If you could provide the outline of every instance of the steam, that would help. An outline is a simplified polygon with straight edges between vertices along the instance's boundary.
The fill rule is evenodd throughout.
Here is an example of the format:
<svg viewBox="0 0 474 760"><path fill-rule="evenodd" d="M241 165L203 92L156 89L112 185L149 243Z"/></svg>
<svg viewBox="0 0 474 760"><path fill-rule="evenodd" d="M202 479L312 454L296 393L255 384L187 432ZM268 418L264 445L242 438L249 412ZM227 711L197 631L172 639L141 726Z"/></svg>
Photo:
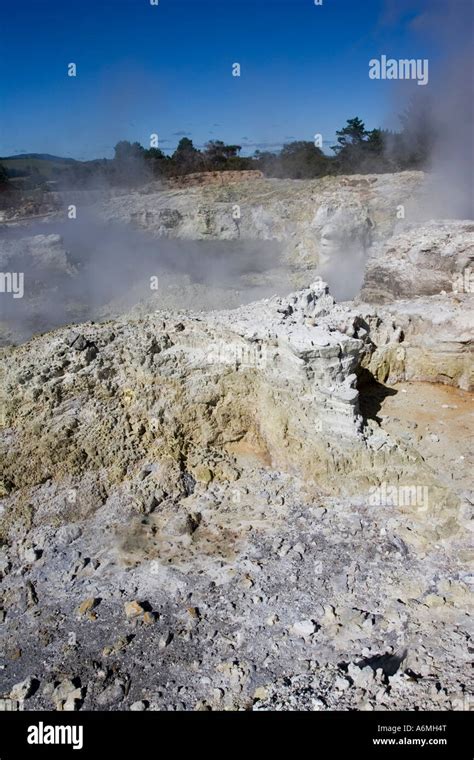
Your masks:
<svg viewBox="0 0 474 760"><path fill-rule="evenodd" d="M432 114L435 126L435 137L430 162L430 169L432 176L429 181L428 193L431 197L431 205L432 215L447 218L474 219L474 192L473 169L474 143L473 104L473 82L472 55L465 53L451 61L449 68L444 73L438 95L434 98Z"/></svg>
<svg viewBox="0 0 474 760"><path fill-rule="evenodd" d="M409 24L422 40L430 39L439 53L437 61L430 61L430 77L427 87L419 87L416 81L395 83L387 80L386 87L395 87L392 112L384 126L398 133L401 127L406 150L426 150L425 179L413 197L401 200L406 210L405 220L394 225L397 229L407 224L418 224L434 219L474 219L474 121L473 116L474 102L472 41L474 5L468 0L461 0L454 5L442 0L423 0L420 4L421 11ZM345 206L336 211L318 230L321 236L321 260L320 273L328 282L334 296L339 300L354 298L358 293L363 281L367 257L371 254L372 230L367 227L367 221L355 210ZM397 26L403 23L406 14L413 15L413 3L406 0L387 0L382 25ZM393 148L389 140L386 150L389 159ZM400 123L400 114L406 117ZM396 59L396 51L390 51Z"/></svg>
<svg viewBox="0 0 474 760"><path fill-rule="evenodd" d="M24 273L24 297L16 300L12 294L4 293L0 302L0 343L24 341L36 333L46 331L65 324L116 317L135 308L142 314L160 309L203 310L234 307L278 293L283 294L289 291L288 276L280 261L281 247L273 241L178 240L154 237L127 224L103 222L89 209L82 208L75 220L53 221L8 230L4 233L0 257L2 272Z"/></svg>
<svg viewBox="0 0 474 760"><path fill-rule="evenodd" d="M474 217L474 181L473 177L474 137L473 102L474 96L472 43L474 28L474 5L468 0L451 4L442 0L432 0L421 3L422 10L410 23L411 29L418 34L421 40L433 41L438 52L435 60L430 62L430 80L427 88L418 88L414 82L407 88L403 82L404 98L397 101L397 109L408 110L408 117L405 123L405 134L407 142L415 145L422 140L428 146L427 177L420 195L411 207L411 214L415 221L437 218L470 219ZM410 5L402 0L396 3L397 18L392 16L396 6L391 2L386 3L387 17L400 23L404 13L410 9Z"/></svg>

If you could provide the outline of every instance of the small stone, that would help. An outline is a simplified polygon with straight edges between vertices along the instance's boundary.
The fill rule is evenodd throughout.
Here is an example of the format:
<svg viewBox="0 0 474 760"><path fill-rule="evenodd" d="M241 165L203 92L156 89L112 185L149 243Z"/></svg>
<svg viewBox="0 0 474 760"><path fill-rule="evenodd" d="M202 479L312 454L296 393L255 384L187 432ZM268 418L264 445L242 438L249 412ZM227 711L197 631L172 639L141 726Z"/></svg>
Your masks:
<svg viewBox="0 0 474 760"><path fill-rule="evenodd" d="M81 351L85 350L88 346L88 342L84 335L75 333L75 336L71 336L71 340L69 341L69 345L77 351Z"/></svg>
<svg viewBox="0 0 474 760"><path fill-rule="evenodd" d="M52 699L55 705L57 710L62 710L64 703L68 700L69 696L76 692L78 687L69 679L64 679L61 683L57 685L52 694Z"/></svg>
<svg viewBox="0 0 474 760"><path fill-rule="evenodd" d="M72 332L69 332L65 339L66 344L71 347L80 337L84 337L79 334L79 333L75 331L70 331Z"/></svg>
<svg viewBox="0 0 474 760"><path fill-rule="evenodd" d="M74 711L79 710L82 703L82 696L83 696L81 688L78 688L71 692L68 696L63 706L63 711Z"/></svg>
<svg viewBox="0 0 474 760"><path fill-rule="evenodd" d="M141 700L135 702L130 705L130 711L144 711L147 709L147 705L145 701Z"/></svg>
<svg viewBox="0 0 474 760"><path fill-rule="evenodd" d="M34 692L39 684L38 680L32 677L28 677L23 681L18 683L13 686L10 692L10 698L18 701L26 699Z"/></svg>
<svg viewBox="0 0 474 760"><path fill-rule="evenodd" d="M227 462L223 461L216 465L214 475L215 479L224 482L234 482L239 479L240 474L239 470L234 467Z"/></svg>
<svg viewBox="0 0 474 760"><path fill-rule="evenodd" d="M193 469L193 474L196 480L197 481L203 483L207 485L212 481L213 477L212 471L208 468L204 466L200 466Z"/></svg>
<svg viewBox="0 0 474 760"><path fill-rule="evenodd" d="M97 697L97 702L101 707L105 707L110 706L120 701L123 697L124 693L124 689L122 684L118 683L114 683L103 690Z"/></svg>
<svg viewBox="0 0 474 760"><path fill-rule="evenodd" d="M443 606L445 603L445 599L439 595L433 594L428 594L424 599L424 603L429 607L434 607Z"/></svg>
<svg viewBox="0 0 474 760"><path fill-rule="evenodd" d="M35 547L29 547L24 553L24 558L27 563L32 563L38 560L42 555L42 550Z"/></svg>
<svg viewBox="0 0 474 760"><path fill-rule="evenodd" d="M317 628L316 624L311 620L304 620L295 623L292 627L291 632L297 636L304 638L311 636L312 634L316 632Z"/></svg>
<svg viewBox="0 0 474 760"><path fill-rule="evenodd" d="M26 595L27 607L29 608L38 604L38 597L36 593L35 587L31 581L27 581L26 586Z"/></svg>
<svg viewBox="0 0 474 760"><path fill-rule="evenodd" d="M78 608L78 614L81 616L87 615L89 613L100 603L100 599L93 597L89 597L80 604Z"/></svg>
<svg viewBox="0 0 474 760"><path fill-rule="evenodd" d="M162 649L166 648L171 642L173 638L173 634L168 631L163 634L159 641L159 648Z"/></svg>
<svg viewBox="0 0 474 760"><path fill-rule="evenodd" d="M268 688L263 686L259 686L255 691L253 697L256 700L265 700L268 696Z"/></svg>
<svg viewBox="0 0 474 760"><path fill-rule="evenodd" d="M337 677L334 685L336 690L341 691L346 691L349 687L350 685L347 679L341 677Z"/></svg>
<svg viewBox="0 0 474 760"><path fill-rule="evenodd" d="M291 549L291 547L287 542L283 542L279 549L277 553L279 557L283 558L284 557L288 554Z"/></svg>
<svg viewBox="0 0 474 760"><path fill-rule="evenodd" d="M354 686L367 689L374 685L375 677L374 671L368 666L361 669L356 665L351 662L348 666L347 674L354 684Z"/></svg>
<svg viewBox="0 0 474 760"><path fill-rule="evenodd" d="M137 617L143 614L145 610L141 604L135 600L134 601L126 602L124 606L126 618L130 620Z"/></svg>
<svg viewBox="0 0 474 760"><path fill-rule="evenodd" d="M304 555L306 550L306 548L302 543L298 543L293 546L293 551L302 555Z"/></svg>
<svg viewBox="0 0 474 760"><path fill-rule="evenodd" d="M201 700L196 703L194 707L194 711L212 711L211 705L210 707L205 700Z"/></svg>
<svg viewBox="0 0 474 760"><path fill-rule="evenodd" d="M50 682L47 682L43 687L42 692L43 696L50 697L52 697L52 695L54 691L54 683Z"/></svg>
<svg viewBox="0 0 474 760"><path fill-rule="evenodd" d="M118 652L126 648L132 639L131 637L127 636L122 636L114 642L113 649L114 652Z"/></svg>

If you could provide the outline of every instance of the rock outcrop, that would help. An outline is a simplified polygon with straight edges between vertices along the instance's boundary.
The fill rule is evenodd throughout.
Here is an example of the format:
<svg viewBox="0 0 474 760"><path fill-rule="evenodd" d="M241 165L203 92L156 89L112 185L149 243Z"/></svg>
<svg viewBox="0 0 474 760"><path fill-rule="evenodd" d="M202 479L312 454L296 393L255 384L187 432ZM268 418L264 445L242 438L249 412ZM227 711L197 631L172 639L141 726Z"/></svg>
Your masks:
<svg viewBox="0 0 474 760"><path fill-rule="evenodd" d="M165 187L174 188L184 188L196 186L221 185L225 185L260 179L263 179L263 173L258 170L244 170L240 171L214 171L190 173L185 175L170 177L164 183Z"/></svg>
<svg viewBox="0 0 474 760"><path fill-rule="evenodd" d="M294 270L294 286L306 285L313 272L325 276L334 264L338 265L341 253L349 246L351 255L345 263L362 278L364 259L370 244L386 238L398 225L397 208L423 184L422 172L404 172L395 174L342 177L327 177L316 180L282 180L260 179L220 187L210 186L151 191L113 197L100 205L97 210L104 219L128 222L155 235L189 239L254 240L258 239L278 241L283 245L285 260ZM357 280L345 282L339 293L337 274L330 286L337 297L355 295L360 284ZM357 267L350 266L350 257L358 257Z"/></svg>
<svg viewBox="0 0 474 760"><path fill-rule="evenodd" d="M474 222L450 220L448 221L434 221L428 224L411 226L406 230L374 246L367 261L361 295L361 299L376 303L390 302L399 299L408 299L418 296L426 296L437 295L443 292L450 293L464 289L465 274L474 264ZM470 281L466 280L467 287L471 287ZM471 292L474 293L474 280Z"/></svg>
<svg viewBox="0 0 474 760"><path fill-rule="evenodd" d="M395 301L382 307L361 304L357 307L367 325L374 348L368 354L363 363L380 382L391 384L402 381L416 381L449 384L471 392L474 388L473 361L473 335L474 295L468 294L450 295Z"/></svg>

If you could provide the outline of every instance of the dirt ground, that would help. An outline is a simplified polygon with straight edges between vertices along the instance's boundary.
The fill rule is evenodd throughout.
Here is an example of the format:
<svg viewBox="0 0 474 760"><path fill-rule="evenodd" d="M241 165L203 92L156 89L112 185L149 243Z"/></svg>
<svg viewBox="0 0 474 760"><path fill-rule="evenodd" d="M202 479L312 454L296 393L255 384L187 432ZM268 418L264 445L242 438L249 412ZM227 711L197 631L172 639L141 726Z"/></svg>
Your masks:
<svg viewBox="0 0 474 760"><path fill-rule="evenodd" d="M381 405L379 416L382 420L382 426L393 436L404 439L413 444L430 466L438 472L446 483L453 484L462 491L472 491L472 473L469 463L473 460L474 422L474 406L472 394L450 386L416 382L393 385L394 394L386 396Z"/></svg>

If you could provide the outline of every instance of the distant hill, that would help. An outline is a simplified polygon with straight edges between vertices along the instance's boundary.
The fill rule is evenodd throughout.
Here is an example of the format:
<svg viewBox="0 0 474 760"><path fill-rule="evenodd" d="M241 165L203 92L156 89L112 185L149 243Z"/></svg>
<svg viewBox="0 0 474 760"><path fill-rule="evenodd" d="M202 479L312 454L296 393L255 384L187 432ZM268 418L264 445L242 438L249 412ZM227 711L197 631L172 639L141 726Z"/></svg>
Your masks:
<svg viewBox="0 0 474 760"><path fill-rule="evenodd" d="M80 187L95 181L99 181L106 175L111 177L114 173L114 160L102 158L85 161L42 153L24 153L0 158L0 177L6 174L7 182L0 183L4 188L7 184L12 189L27 192L40 188L47 189L53 189L59 184L63 187Z"/></svg>
<svg viewBox="0 0 474 760"><path fill-rule="evenodd" d="M29 185L51 180L56 178L58 172L62 171L66 171L73 167L82 166L83 162L78 161L75 159L55 156L50 154L32 153L24 153L11 156L0 158L0 165L4 167L12 183L16 186L21 187L25 186L25 180Z"/></svg>
<svg viewBox="0 0 474 760"><path fill-rule="evenodd" d="M17 154L12 156L2 157L0 158L0 162L28 159L47 161L58 163L77 163L77 159L55 156L50 154L32 153L25 153L21 154Z"/></svg>

